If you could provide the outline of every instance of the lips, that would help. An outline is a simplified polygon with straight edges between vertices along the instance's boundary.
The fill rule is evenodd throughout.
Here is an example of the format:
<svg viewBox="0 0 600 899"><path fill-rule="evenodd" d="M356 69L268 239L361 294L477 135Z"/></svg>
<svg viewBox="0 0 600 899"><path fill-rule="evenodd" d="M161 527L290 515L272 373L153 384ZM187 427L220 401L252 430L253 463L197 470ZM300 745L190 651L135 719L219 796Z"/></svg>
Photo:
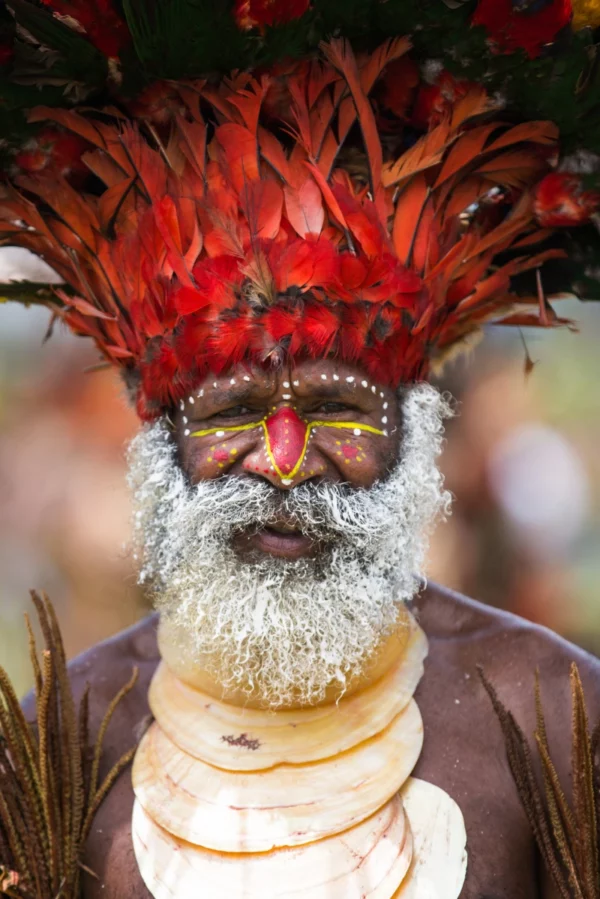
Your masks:
<svg viewBox="0 0 600 899"><path fill-rule="evenodd" d="M315 543L313 539L295 527L284 521L278 521L257 530L248 530L236 538L235 545L238 550L262 554L266 553L274 556L293 560L313 555L315 550Z"/></svg>
<svg viewBox="0 0 600 899"><path fill-rule="evenodd" d="M256 549L278 556L292 559L299 558L309 555L313 547L313 540L299 531L281 530L277 528L269 527L260 530L250 538Z"/></svg>

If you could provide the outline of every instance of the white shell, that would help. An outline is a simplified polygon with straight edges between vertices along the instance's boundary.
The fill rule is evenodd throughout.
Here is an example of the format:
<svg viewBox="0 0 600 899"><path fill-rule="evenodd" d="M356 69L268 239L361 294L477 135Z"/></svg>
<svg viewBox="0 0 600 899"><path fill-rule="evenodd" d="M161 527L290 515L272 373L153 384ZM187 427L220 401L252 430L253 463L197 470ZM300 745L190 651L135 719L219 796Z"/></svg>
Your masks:
<svg viewBox="0 0 600 899"><path fill-rule="evenodd" d="M264 852L276 848L310 843L344 831L364 820L385 804L405 783L420 755L423 739L422 719L416 703L412 700L384 731L340 756L305 766L284 765L256 772L224 771L192 757L176 747L155 723L146 734L137 750L133 772L134 791L140 803L156 823L175 836L201 847L231 853Z"/></svg>
<svg viewBox="0 0 600 899"><path fill-rule="evenodd" d="M412 836L406 822L401 799L397 795L375 815L343 834L301 847L256 854L228 854L201 849L171 836L152 821L136 799L132 825L133 844L142 879L155 899L391 899L408 871L412 857Z"/></svg>
<svg viewBox="0 0 600 899"><path fill-rule="evenodd" d="M400 661L373 685L335 704L296 710L263 711L235 706L215 699L188 685L172 674L164 663L159 666L150 687L149 700L152 713L163 731L185 752L218 767L240 771L259 770L283 763L298 764L335 756L368 739L382 730L407 706L423 673L423 662L427 653L427 639L419 627L413 628Z"/></svg>
<svg viewBox="0 0 600 899"><path fill-rule="evenodd" d="M410 823L414 841L414 853L410 872L393 899L458 899L463 888L467 867L466 832L463 817L459 807L449 795L439 788L422 780L409 778L401 792L407 816Z"/></svg>

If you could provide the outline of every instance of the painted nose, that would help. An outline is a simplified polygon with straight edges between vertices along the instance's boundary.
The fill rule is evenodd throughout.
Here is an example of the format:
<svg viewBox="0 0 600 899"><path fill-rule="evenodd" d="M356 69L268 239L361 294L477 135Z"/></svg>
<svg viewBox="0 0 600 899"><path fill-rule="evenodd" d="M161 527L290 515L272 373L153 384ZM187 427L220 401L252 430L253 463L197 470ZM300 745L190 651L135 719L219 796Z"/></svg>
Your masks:
<svg viewBox="0 0 600 899"><path fill-rule="evenodd" d="M288 485L299 472L306 455L310 432L308 424L300 418L293 408L285 406L281 408L275 413L267 418L264 425L265 431L266 450L271 464L276 474L284 485Z"/></svg>

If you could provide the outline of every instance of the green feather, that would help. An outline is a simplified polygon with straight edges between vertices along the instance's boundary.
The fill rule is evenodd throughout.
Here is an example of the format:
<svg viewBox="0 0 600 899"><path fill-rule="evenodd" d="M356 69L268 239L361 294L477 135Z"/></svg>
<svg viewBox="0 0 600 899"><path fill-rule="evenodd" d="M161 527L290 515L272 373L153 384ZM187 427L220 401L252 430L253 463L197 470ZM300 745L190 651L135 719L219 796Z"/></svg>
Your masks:
<svg viewBox="0 0 600 899"><path fill-rule="evenodd" d="M68 62L68 71L73 79L85 81L88 85L103 85L108 75L108 65L107 58L82 36L58 20L48 11L24 0L10 0L10 5L19 24L44 46L55 50Z"/></svg>

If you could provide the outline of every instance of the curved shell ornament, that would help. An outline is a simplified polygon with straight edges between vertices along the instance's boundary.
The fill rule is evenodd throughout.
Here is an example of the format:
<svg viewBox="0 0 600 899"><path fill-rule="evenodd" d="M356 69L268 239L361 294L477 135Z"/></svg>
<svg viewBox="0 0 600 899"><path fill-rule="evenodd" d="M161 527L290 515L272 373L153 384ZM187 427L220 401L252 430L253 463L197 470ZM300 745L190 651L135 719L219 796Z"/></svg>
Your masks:
<svg viewBox="0 0 600 899"><path fill-rule="evenodd" d="M136 756L133 773L134 791L139 802L156 823L181 839L211 849L235 853L267 851L279 847L299 845L319 840L348 829L371 815L399 790L414 768L421 751L423 739L422 720L416 703L412 700L385 730L346 753L307 766L283 765L262 771L234 772L219 769L191 757L175 746L159 727L153 725L143 739Z"/></svg>
<svg viewBox="0 0 600 899"><path fill-rule="evenodd" d="M260 770L284 763L291 764L308 763L335 756L372 737L386 727L408 704L423 673L423 663L427 653L427 640L422 630L416 625L411 632L402 657L381 679L366 689L334 704L305 709L272 712L240 707L217 700L183 682L163 663L159 666L150 687L149 700L152 712L161 729L186 753L218 767L239 771Z"/></svg>
<svg viewBox="0 0 600 899"><path fill-rule="evenodd" d="M148 816L139 802L135 802L132 826L133 842L142 878L155 899L272 899L391 899L409 869L412 858L412 836L406 820L401 798L397 795L374 815L346 832L305 846L254 854L228 854L210 851L179 840L161 828Z"/></svg>

